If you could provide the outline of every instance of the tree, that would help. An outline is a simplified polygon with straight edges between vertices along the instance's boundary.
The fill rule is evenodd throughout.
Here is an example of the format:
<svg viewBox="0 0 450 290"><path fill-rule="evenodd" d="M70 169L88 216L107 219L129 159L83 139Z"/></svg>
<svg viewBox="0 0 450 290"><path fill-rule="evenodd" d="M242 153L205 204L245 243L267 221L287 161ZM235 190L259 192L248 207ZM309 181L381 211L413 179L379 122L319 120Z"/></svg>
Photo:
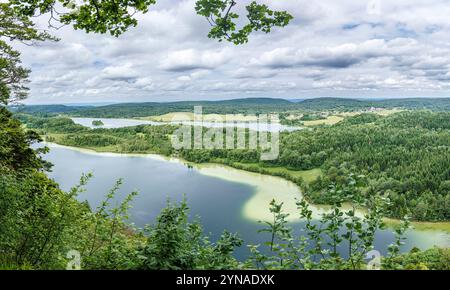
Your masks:
<svg viewBox="0 0 450 290"><path fill-rule="evenodd" d="M152 226L147 226L148 239L143 247L139 251L142 262L138 268L156 270L156 269L173 270L200 269L237 269L238 263L233 256L234 249L242 245L243 241L235 234L224 231L220 238L214 243L210 242L210 237L203 234L202 225L197 221L189 222L189 209L185 200L176 205L168 202L167 207L163 209L157 219L157 222Z"/></svg>
<svg viewBox="0 0 450 290"><path fill-rule="evenodd" d="M46 152L47 148L42 148L35 150L29 147L33 144L42 141L38 134L32 131L24 131L20 122L12 117L12 114L5 108L0 107L0 170L11 171L25 171L30 169L42 171L42 170L49 169L49 164L43 160L38 154Z"/></svg>
<svg viewBox="0 0 450 290"><path fill-rule="evenodd" d="M25 85L30 71L21 66L20 53L12 48L6 41L18 41L30 45L37 41L42 41L51 39L56 40L47 33L38 31L29 17L18 14L15 10L10 7L9 3L0 3L0 104L8 105L8 103L18 101L26 98L28 89Z"/></svg>
<svg viewBox="0 0 450 290"><path fill-rule="evenodd" d="M49 14L49 26L58 28L58 26L72 24L74 28L96 33L109 33L114 36L118 36L127 31L128 28L136 26L138 22L135 16L138 12L146 14L152 5L156 4L156 0L91 0L80 2L69 0L10 0L11 4L19 14L28 17L38 15ZM248 41L249 34L254 31L270 32L273 26L286 26L293 17L285 11L272 11L267 5L259 4L255 1L246 6L248 23L237 31L236 22L240 15L231 11L239 4L234 0L197 0L195 8L198 14L207 18L212 28L208 36L216 39L229 41L239 45Z"/></svg>
<svg viewBox="0 0 450 290"><path fill-rule="evenodd" d="M256 31L262 31L266 33L270 32L272 28L276 26L283 27L289 24L290 21L293 17L285 11L271 11L268 6L263 4L259 4L255 1L246 7L247 13L248 24L244 25L241 29L237 29L235 21L239 18L238 14L232 12L232 10L237 4L237 2L233 0L198 0L195 8L198 14L204 16L212 27L208 37L216 39L220 41L226 40L236 44L242 44L248 42L248 38L251 32Z"/></svg>
<svg viewBox="0 0 450 290"><path fill-rule="evenodd" d="M20 53L12 48L6 41L18 41L30 45L37 41L56 40L46 32L39 32L32 21L32 17L49 14L48 24L50 28L58 28L62 26L71 24L76 29L97 33L108 33L117 37L138 24L135 14L138 12L146 14L151 6L155 4L157 0L91 0L80 2L69 0L10 0L9 2L0 4L0 104L7 105L12 102L20 101L26 98L28 89L25 85L28 81L29 70L21 66ZM240 16L232 11L238 3L233 0L198 0L195 9L199 15L206 17L212 27L208 37L220 40L224 40L237 44L246 43L251 32L256 31L270 32L273 27L285 27L293 17L285 11L271 11L268 6L254 1L246 7L248 23L238 30L235 23Z"/></svg>
<svg viewBox="0 0 450 290"><path fill-rule="evenodd" d="M0 263L0 269L6 266L16 268L25 267L50 269L55 268L60 268L65 264L59 257L68 250L76 239L72 235L80 217L88 209L76 201L75 196L81 191L79 186L67 193L60 190L58 184L47 177L43 171L48 168L48 164L42 160L38 153L45 151L45 148L36 152L29 145L40 140L36 133L24 130L21 123L13 118L11 113L4 108L0 108ZM83 177L82 186L85 179Z"/></svg>

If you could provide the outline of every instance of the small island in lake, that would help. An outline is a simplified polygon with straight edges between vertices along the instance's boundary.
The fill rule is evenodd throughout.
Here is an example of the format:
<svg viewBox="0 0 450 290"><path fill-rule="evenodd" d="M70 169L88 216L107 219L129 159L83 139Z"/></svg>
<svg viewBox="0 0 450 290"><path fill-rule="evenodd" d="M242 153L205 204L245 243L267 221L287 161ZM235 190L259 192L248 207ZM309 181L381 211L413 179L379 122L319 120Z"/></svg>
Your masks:
<svg viewBox="0 0 450 290"><path fill-rule="evenodd" d="M93 120L92 123L92 125L97 127L102 126L104 126L104 123L100 120Z"/></svg>

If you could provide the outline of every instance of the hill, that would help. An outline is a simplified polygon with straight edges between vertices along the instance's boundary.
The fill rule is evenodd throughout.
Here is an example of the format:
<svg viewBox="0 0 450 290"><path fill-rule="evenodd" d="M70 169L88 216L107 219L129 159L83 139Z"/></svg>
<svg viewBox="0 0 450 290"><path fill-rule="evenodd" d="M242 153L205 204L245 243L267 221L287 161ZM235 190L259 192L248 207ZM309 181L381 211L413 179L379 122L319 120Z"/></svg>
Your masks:
<svg viewBox="0 0 450 290"><path fill-rule="evenodd" d="M172 112L192 112L194 106L203 106L203 113L232 114L242 113L245 114L252 114L276 112L297 111L357 111L372 108L381 108L388 109L393 108L414 109L427 109L435 111L450 111L450 98L419 98L397 99L369 100L362 100L342 98L324 98L308 99L295 102L283 99L263 98L246 98L244 99L238 99L215 101L189 101L167 102L124 103L101 106L77 106L55 105L40 105L12 107L11 109L16 112L32 114L63 114L80 117L109 118L121 118L140 117L160 115Z"/></svg>

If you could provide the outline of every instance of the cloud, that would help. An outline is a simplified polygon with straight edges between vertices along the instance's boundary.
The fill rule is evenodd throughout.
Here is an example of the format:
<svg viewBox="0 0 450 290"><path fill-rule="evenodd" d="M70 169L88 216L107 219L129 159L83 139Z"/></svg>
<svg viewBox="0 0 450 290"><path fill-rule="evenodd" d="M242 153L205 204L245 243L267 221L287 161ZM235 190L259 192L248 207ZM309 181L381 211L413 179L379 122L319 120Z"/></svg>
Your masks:
<svg viewBox="0 0 450 290"><path fill-rule="evenodd" d="M448 18L450 7L447 0L379 0L379 14L368 8L369 1L335 0L312 1L300 0L273 1L259 0L276 9L288 10L296 17L288 27L274 29L270 34L254 33L247 44L238 46L225 42L220 43L207 37L210 28L206 20L195 13L195 0L159 1L146 15L138 15L139 25L118 38L107 35L88 34L66 27L52 32L62 40L55 43L47 42L35 47L16 45L21 52L24 65L32 69L29 103L124 101L160 101L249 97L272 97L295 98L318 96L450 96L450 22ZM46 28L48 17L35 18L39 27ZM239 11L245 10L244 4L239 4Z"/></svg>
<svg viewBox="0 0 450 290"><path fill-rule="evenodd" d="M259 58L253 58L250 62L251 65L263 66L271 68L310 67L338 68L348 68L354 65L362 63L374 58L387 57L391 57L399 55L410 49L411 41L399 46L397 42L403 42L405 39L397 39L387 42L382 39L372 39L359 43L348 43L327 47L317 47L302 49L296 49L291 47L287 48L276 48L271 51L263 53Z"/></svg>
<svg viewBox="0 0 450 290"><path fill-rule="evenodd" d="M225 63L229 59L225 51L199 51L192 49L188 49L186 50L181 50L170 52L161 62L159 67L164 70L173 71L189 71L197 69L213 69Z"/></svg>
<svg viewBox="0 0 450 290"><path fill-rule="evenodd" d="M102 72L101 76L103 79L116 80L129 80L134 79L138 76L139 76L138 72L134 69L132 64L130 63L126 63L126 64L115 66L109 66L103 69Z"/></svg>
<svg viewBox="0 0 450 290"><path fill-rule="evenodd" d="M241 67L236 70L230 70L229 75L235 78L242 79L246 79L253 78L257 79L266 78L270 78L275 76L279 73L275 70L263 69L245 68Z"/></svg>
<svg viewBox="0 0 450 290"><path fill-rule="evenodd" d="M188 75L183 75L177 78L177 80L184 81L193 81L197 79L202 78L210 74L210 71L206 70L198 70L193 72Z"/></svg>

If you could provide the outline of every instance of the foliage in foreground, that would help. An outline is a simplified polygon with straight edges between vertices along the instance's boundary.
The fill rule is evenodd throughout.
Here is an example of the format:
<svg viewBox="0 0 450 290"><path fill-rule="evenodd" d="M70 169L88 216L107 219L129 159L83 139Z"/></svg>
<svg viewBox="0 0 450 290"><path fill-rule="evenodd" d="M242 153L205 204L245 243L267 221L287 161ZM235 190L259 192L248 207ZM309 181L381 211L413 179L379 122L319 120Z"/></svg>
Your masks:
<svg viewBox="0 0 450 290"><path fill-rule="evenodd" d="M48 34L37 29L29 17L18 13L12 8L10 3L0 3L0 104L6 104L22 100L26 98L28 91L26 84L28 81L29 70L21 66L20 52L14 49L10 42L16 41L30 45L36 42L48 40L57 40Z"/></svg>

